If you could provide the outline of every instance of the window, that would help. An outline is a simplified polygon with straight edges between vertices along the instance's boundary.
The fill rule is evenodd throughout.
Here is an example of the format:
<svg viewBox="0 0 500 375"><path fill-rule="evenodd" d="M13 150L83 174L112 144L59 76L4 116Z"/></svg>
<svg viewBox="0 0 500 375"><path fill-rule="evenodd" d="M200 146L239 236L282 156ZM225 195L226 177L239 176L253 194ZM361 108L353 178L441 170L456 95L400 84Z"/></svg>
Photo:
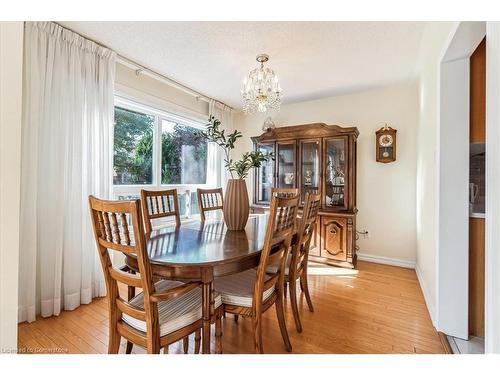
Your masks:
<svg viewBox="0 0 500 375"><path fill-rule="evenodd" d="M116 185L125 185L152 184L153 139L154 125L155 119L153 116L133 111L116 106L114 114L115 118L114 133L114 168L113 183Z"/></svg>
<svg viewBox="0 0 500 375"><path fill-rule="evenodd" d="M207 179L207 163L211 155L206 141L195 136L196 132L204 128L203 120L197 121L174 114L162 111L118 97L115 97L115 108L113 162L113 194L116 199L130 199L139 197L141 188L156 190L168 188L177 188L179 197L181 215L188 216L198 212L196 192L196 187L206 187Z"/></svg>
<svg viewBox="0 0 500 375"><path fill-rule="evenodd" d="M206 140L200 139L194 135L199 130L189 126L164 119L161 120L161 184L206 184L207 152L207 144Z"/></svg>

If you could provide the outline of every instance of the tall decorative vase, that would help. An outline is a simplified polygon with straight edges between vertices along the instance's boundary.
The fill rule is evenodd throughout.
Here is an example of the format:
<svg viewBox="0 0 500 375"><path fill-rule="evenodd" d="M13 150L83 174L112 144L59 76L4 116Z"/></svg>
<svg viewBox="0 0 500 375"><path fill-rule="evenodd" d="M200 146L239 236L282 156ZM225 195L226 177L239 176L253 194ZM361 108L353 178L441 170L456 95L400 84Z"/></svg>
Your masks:
<svg viewBox="0 0 500 375"><path fill-rule="evenodd" d="M224 220L229 230L243 230L247 222L249 215L249 201L246 183L244 179L230 179L227 186L223 210Z"/></svg>

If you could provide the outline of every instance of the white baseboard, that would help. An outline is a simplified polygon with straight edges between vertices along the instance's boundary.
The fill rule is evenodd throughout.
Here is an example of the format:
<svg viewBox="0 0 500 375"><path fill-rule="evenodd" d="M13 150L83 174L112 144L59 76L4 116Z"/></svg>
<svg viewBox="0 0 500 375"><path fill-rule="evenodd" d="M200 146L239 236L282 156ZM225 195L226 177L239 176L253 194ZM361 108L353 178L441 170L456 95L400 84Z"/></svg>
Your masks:
<svg viewBox="0 0 500 375"><path fill-rule="evenodd" d="M357 252L357 258L358 260L389 265L407 268L414 269L416 264L415 261L402 260L400 259L386 257L367 254Z"/></svg>
<svg viewBox="0 0 500 375"><path fill-rule="evenodd" d="M434 303L431 299L429 294L428 289L424 281L420 268L416 264L415 269L415 270L424 298L430 317L434 327L438 329L436 320Z"/></svg>

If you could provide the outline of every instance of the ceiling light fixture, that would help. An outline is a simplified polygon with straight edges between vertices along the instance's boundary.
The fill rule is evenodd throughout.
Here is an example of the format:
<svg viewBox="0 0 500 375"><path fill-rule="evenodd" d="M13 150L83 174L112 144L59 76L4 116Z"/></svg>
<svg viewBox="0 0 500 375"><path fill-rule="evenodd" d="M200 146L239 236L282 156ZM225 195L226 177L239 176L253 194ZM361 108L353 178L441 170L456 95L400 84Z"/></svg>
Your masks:
<svg viewBox="0 0 500 375"><path fill-rule="evenodd" d="M258 54L256 60L260 63L260 67L253 70L244 78L241 93L243 100L243 111L246 113L253 113L257 110L259 112L266 112L269 110L279 111L282 94L282 90L277 75L269 68L264 68L264 63L269 60L269 56L266 54Z"/></svg>

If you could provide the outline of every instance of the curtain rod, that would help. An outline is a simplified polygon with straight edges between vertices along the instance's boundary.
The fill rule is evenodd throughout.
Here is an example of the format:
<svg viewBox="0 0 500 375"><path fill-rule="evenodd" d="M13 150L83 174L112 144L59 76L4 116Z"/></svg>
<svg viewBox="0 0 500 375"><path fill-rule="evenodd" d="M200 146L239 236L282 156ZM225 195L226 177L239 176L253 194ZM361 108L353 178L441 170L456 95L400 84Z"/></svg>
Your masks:
<svg viewBox="0 0 500 375"><path fill-rule="evenodd" d="M193 89L161 74L134 61L120 54L116 53L117 59L118 62L129 67L130 68L134 69L137 76L141 74L146 74L150 77L165 83L182 91L193 96L198 100L202 100L206 102L210 102L210 100L214 100L219 103L229 108L229 109L234 110L232 107L218 100L212 98L208 96L204 95ZM60 24L56 22L55 23L61 27L77 34L101 46L110 50L114 50L104 44L93 39L83 35Z"/></svg>

